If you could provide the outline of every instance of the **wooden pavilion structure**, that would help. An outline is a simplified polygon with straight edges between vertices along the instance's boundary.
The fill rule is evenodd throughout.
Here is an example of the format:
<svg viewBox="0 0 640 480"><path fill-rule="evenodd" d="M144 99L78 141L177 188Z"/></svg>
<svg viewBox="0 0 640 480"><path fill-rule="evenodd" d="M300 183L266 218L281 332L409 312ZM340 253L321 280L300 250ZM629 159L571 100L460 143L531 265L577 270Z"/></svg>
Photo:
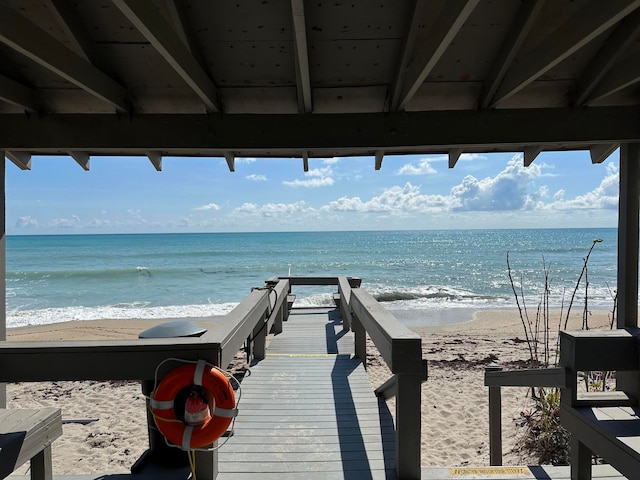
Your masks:
<svg viewBox="0 0 640 480"><path fill-rule="evenodd" d="M0 148L2 197L0 219L0 340L6 337L4 159L27 171L35 155L67 155L89 171L91 156L146 155L155 169L162 170L162 157L224 157L231 172L236 157L290 157L292 168L308 169L309 158L339 156L371 156L373 169L383 169L384 155L446 153L452 169L462 153L521 151L527 166L543 151L587 150L596 164L620 147L620 187L618 275L619 327L637 327L640 151L640 0L289 0L91 0L1 0L0 5ZM629 375L623 381L637 384L637 375ZM4 388L0 390L0 406L5 404Z"/></svg>

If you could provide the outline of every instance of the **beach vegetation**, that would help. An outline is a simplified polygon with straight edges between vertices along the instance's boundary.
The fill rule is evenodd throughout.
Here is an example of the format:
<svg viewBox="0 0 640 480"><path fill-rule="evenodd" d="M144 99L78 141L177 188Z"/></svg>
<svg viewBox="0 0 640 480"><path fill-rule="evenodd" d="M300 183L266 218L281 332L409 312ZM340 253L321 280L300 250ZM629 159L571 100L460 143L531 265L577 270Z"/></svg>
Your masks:
<svg viewBox="0 0 640 480"><path fill-rule="evenodd" d="M582 297L583 303L581 328L589 331L589 260L594 248L603 240L595 239L583 260L582 268L566 302L565 299L567 291L563 288L559 318L552 318L550 268L543 256L542 261L542 286L534 312L530 313L524 290L524 279L521 275L519 283L515 281L508 253L507 254L507 271L522 325L529 356L529 366L533 368L550 368L558 366L559 358L559 331L568 327L571 312L578 298ZM540 464L566 465L569 461L570 449L570 436L560 423L559 417L560 407L560 389L556 387L539 386L530 388L533 407L522 411L517 424L525 429L516 447L531 455L535 456ZM584 382L585 391L605 391L615 389L615 372L579 372L579 378ZM617 293L609 288L614 305L609 316L609 328L613 328L617 311Z"/></svg>

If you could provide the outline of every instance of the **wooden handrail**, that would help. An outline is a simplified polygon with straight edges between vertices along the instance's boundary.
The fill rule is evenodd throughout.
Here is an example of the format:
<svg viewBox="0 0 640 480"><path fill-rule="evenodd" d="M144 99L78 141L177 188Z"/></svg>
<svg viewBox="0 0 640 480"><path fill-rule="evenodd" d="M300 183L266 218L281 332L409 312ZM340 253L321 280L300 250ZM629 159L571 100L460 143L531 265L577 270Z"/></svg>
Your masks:
<svg viewBox="0 0 640 480"><path fill-rule="evenodd" d="M354 289L351 293L351 306L353 314L362 325L373 341L393 374L407 374L422 375L426 381L426 364L422 357L422 341L420 336L411 330L398 320L390 313L367 292L360 289Z"/></svg>
<svg viewBox="0 0 640 480"><path fill-rule="evenodd" d="M490 465L495 466L502 465L502 438L501 397L501 387L552 387L563 388L567 386L570 380L569 372L564 368L550 368L511 370L503 370L500 365L490 364L485 367L484 385L489 387L488 399L489 407L489 443Z"/></svg>
<svg viewBox="0 0 640 480"><path fill-rule="evenodd" d="M339 276L278 276L267 281L272 282L279 280L289 280L291 286L335 286L339 285ZM343 277L348 279L350 285L355 288L359 287L361 284L361 279L357 277Z"/></svg>
<svg viewBox="0 0 640 480"><path fill-rule="evenodd" d="M200 337L162 338L150 339L35 342L0 342L0 382L63 380L153 380L156 366L167 358L176 357L188 360L204 359L219 366L227 366L260 320L264 319L269 305L269 290L253 292L233 310L221 320L211 324L210 329Z"/></svg>
<svg viewBox="0 0 640 480"><path fill-rule="evenodd" d="M409 329L392 315L369 294L362 289L351 289L350 304L352 315L352 326L355 336L356 354L366 366L366 332L371 337L394 376L376 391L377 395L387 398L396 395L396 443L395 447L396 457L396 477L406 479L421 479L421 385L427 378L427 363L422 357L422 342L421 337Z"/></svg>

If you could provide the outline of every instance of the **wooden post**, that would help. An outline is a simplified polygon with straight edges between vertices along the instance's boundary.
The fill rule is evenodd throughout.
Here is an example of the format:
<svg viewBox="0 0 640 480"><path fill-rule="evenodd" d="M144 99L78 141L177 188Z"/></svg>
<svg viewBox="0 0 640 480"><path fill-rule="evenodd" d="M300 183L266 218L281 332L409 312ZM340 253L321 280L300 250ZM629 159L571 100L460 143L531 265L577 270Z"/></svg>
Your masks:
<svg viewBox="0 0 640 480"><path fill-rule="evenodd" d="M195 464L197 476L199 478L209 480L214 480L217 478L218 470L218 449L216 448L211 451L196 451ZM217 442L215 442L213 447L217 447Z"/></svg>
<svg viewBox="0 0 640 480"><path fill-rule="evenodd" d="M620 148L619 199L618 244L618 274L617 279L618 301L618 313L617 324L618 328L633 327L638 327L638 281L639 219L640 191L639 187L640 179L640 143L622 144Z"/></svg>
<svg viewBox="0 0 640 480"><path fill-rule="evenodd" d="M570 461L571 467L571 480L592 480L592 453L590 449L573 436L571 437L571 457Z"/></svg>
<svg viewBox="0 0 640 480"><path fill-rule="evenodd" d="M253 354L253 358L260 360L264 359L266 356L266 345L267 329L266 325L267 321L266 317L264 315L260 322L257 323L253 331L253 349L252 347Z"/></svg>
<svg viewBox="0 0 640 480"><path fill-rule="evenodd" d="M6 165L5 152L0 150L0 186L1 192L0 205L0 341L6 340L6 326L7 322L6 311L6 207L5 184L5 173ZM2 383L0 386L0 408L6 408L6 384Z"/></svg>
<svg viewBox="0 0 640 480"><path fill-rule="evenodd" d="M640 143L621 144L620 151L618 245L618 274L617 278L618 300L618 313L617 324L618 328L638 327L638 267L639 249L640 165ZM617 389L640 396L640 380L638 372L618 372L616 377Z"/></svg>
<svg viewBox="0 0 640 480"><path fill-rule="evenodd" d="M356 315L352 315L352 327L354 334L354 344L355 356L361 360L366 370L366 331L360 320Z"/></svg>
<svg viewBox="0 0 640 480"><path fill-rule="evenodd" d="M489 444L490 466L502 466L502 439L501 435L502 431L501 416L501 386L490 386L488 399L489 405ZM504 369L496 364L490 364L485 367L485 373L489 371L500 371Z"/></svg>
<svg viewBox="0 0 640 480"><path fill-rule="evenodd" d="M31 479L36 480L53 480L52 465L52 450L51 445L48 445L40 452L30 459L31 472Z"/></svg>
<svg viewBox="0 0 640 480"><path fill-rule="evenodd" d="M287 303L288 302L284 301L278 310L275 315L276 315L272 329L274 334L278 334L282 333L283 329L284 313L287 308Z"/></svg>
<svg viewBox="0 0 640 480"><path fill-rule="evenodd" d="M396 374L397 395L396 400L396 443L395 447L396 459L396 474L398 479L411 479L420 480L421 476L421 386L425 376L404 374Z"/></svg>

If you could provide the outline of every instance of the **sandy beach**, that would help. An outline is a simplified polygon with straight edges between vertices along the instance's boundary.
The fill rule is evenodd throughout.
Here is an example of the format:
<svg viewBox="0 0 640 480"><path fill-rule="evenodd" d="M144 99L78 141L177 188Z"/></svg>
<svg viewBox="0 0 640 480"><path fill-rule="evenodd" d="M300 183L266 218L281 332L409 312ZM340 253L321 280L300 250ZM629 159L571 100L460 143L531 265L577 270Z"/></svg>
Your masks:
<svg viewBox="0 0 640 480"><path fill-rule="evenodd" d="M422 466L484 466L489 464L487 389L483 383L484 367L490 363L498 363L507 368L520 368L530 356L517 310L481 310L475 312L471 321L440 326L411 328L423 338L423 354L429 363L429 380L423 385L422 404ZM9 384L7 388L8 408L34 408L42 406L54 406L63 409L63 418L72 421L64 425L64 434L53 445L54 473L59 474L111 472L124 474L148 446L145 412L145 401L138 382L103 382L88 381ZM141 331L163 322L159 320L98 320L9 329L7 339L17 341L36 341L70 339L136 338ZM531 464L534 460L514 447L522 433L514 421L531 404L527 388L503 388L503 448L505 465ZM377 387L390 376L381 357L370 348L368 373L373 386ZM608 328L609 313L593 312L589 318L589 328ZM578 313L569 322L569 330L580 329L581 319ZM73 422L84 419L97 419L87 424ZM28 470L24 467L18 473Z"/></svg>

